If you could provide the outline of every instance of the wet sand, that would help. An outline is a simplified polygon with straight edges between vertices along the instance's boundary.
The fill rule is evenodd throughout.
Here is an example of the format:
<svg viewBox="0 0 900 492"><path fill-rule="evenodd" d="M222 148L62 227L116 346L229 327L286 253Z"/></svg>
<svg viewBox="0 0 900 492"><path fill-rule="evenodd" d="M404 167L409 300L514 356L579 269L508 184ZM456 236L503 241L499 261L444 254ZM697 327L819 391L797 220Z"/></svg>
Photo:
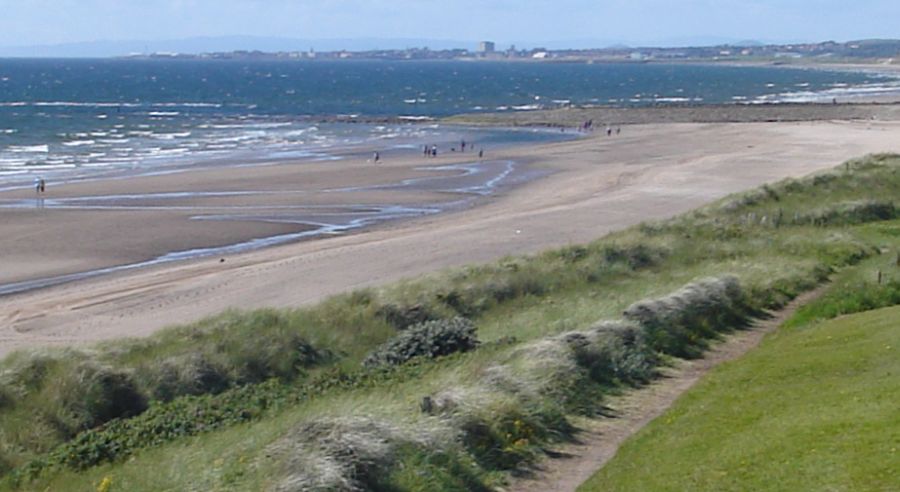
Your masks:
<svg viewBox="0 0 900 492"><path fill-rule="evenodd" d="M507 149L489 156L492 161L527 163L524 169L546 173L545 177L500 190L489 198L464 186L431 186L435 181L407 181L434 176L461 176L460 169L420 170L422 164L443 165L470 161L457 153L433 160L387 157L377 166L362 159L337 162L284 164L83 183L48 190L44 208L2 208L0 214L4 233L0 239L0 276L22 280L151 258L171 251L238 242L267 235L303 232L310 216L347 215L348 203L370 207L397 205L414 209L457 202L446 214L425 213L367 228L363 232L161 265L0 297L0 355L21 347L77 344L130 336L144 336L170 324L187 322L231 308L298 307L353 288L374 286L440 269L594 239L608 232L646 220L672 216L730 193L785 177L803 175L867 153L900 150L900 123L881 121L823 121L794 123L688 124L631 125L613 139L598 135L580 141ZM34 199L31 190L0 194L6 205ZM234 215L238 212L247 220L197 220L190 217ZM172 194L197 191L212 192L202 196ZM106 197L87 202L79 200L87 196Z"/></svg>
<svg viewBox="0 0 900 492"><path fill-rule="evenodd" d="M525 161L478 160L476 154L453 153L435 158L414 158L407 155L386 155L379 165L360 157L328 162L299 161L249 167L222 167L194 172L93 181L53 186L39 196L29 189L0 193L0 222L4 223L0 244L4 260L0 265L0 295L23 290L36 284L27 281L49 279L36 285L52 284L53 278L70 279L73 274L128 265L166 262L175 259L232 254L254 248L361 229L392 220L423 216L475 204L477 199L529 177Z"/></svg>

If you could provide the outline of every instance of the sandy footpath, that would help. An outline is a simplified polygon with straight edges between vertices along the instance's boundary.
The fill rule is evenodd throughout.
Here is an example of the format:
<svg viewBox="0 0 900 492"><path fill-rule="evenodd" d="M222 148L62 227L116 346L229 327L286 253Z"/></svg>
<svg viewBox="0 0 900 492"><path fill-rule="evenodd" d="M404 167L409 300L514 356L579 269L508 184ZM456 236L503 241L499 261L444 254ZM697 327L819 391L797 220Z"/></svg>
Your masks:
<svg viewBox="0 0 900 492"><path fill-rule="evenodd" d="M70 345L129 336L144 336L171 324L191 321L230 308L282 307L301 306L350 289L377 285L443 268L586 241L644 220L672 216L727 194L785 177L803 175L867 153L900 150L900 122L865 121L773 123L655 124L627 126L619 137L598 136L574 142L511 149L490 158L529 161L531 167L553 171L547 177L504 191L479 206L380 226L357 234L341 235L227 256L164 265L0 297L0 356L16 348L49 345ZM180 190L267 190L268 194L186 197L176 204L166 198L166 207L143 210L72 210L44 209L0 210L0 276L16 279L82 270L139 259L167 250L189 248L299 230L302 226L290 223L190 221L199 206L213 214L237 205L255 207L268 215L296 206L340 207L348 196L320 192L331 187L364 186L429 174L414 168L431 162L410 158L386 162L378 167L364 161L242 168L79 184L51 190L55 197L176 192ZM352 198L359 203L418 203L436 199L435 191L364 189ZM0 193L0 200L28 199L30 192ZM451 163L460 156L449 156L441 163Z"/></svg>

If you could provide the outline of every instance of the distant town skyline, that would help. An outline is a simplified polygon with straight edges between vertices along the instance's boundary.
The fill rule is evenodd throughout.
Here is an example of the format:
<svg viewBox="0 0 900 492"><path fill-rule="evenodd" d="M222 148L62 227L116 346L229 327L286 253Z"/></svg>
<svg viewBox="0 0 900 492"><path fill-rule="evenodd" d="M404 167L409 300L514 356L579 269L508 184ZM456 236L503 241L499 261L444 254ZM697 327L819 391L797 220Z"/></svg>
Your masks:
<svg viewBox="0 0 900 492"><path fill-rule="evenodd" d="M445 49L454 43L473 48L478 41L492 40L500 50L513 43L530 47L546 45L550 49L602 47L614 44L669 46L713 44L752 40L775 43L897 37L896 19L900 18L900 2L880 0L835 1L767 0L683 0L675 2L660 0L519 0L456 0L451 3L432 0L110 0L0 0L4 15L0 17L0 47L28 47L80 43L86 46L97 41L145 43L150 51L160 51L150 45L188 38L250 36L261 46L235 46L229 49L267 49L261 37L323 44L319 49L341 49L326 42L336 38L347 40L347 49L400 48L403 40L432 42ZM74 45L69 54L77 56L79 47Z"/></svg>

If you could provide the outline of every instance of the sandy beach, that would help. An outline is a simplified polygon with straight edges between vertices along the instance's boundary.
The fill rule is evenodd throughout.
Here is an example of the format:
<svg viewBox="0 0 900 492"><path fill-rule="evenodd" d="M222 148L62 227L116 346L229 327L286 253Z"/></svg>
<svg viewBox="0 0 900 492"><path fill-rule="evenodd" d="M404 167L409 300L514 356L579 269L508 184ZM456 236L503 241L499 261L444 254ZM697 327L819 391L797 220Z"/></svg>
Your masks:
<svg viewBox="0 0 900 492"><path fill-rule="evenodd" d="M232 167L166 175L86 182L49 188L42 207L30 189L0 193L3 234L0 239L0 279L7 284L147 261L172 252L227 245L271 236L300 234L311 229L310 222L338 217L345 222L398 210L404 220L365 225L356 231L239 253L234 252L140 268L0 297L0 355L22 347L81 344L124 337L144 336L169 325L189 322L230 308L299 307L354 288L374 286L444 268L590 240L641 221L669 217L731 193L785 177L804 175L867 153L900 150L900 123L887 115L877 118L788 122L713 123L647 123L628 125L620 136L593 135L578 141L506 149L488 156L493 167L482 172L502 173L510 161L522 177L544 175L512 187L500 187L490 197L464 190L467 179L459 168L425 169L421 167L473 163L472 155L448 154L437 159L386 156L377 166L363 157L336 162L290 162L254 167Z"/></svg>

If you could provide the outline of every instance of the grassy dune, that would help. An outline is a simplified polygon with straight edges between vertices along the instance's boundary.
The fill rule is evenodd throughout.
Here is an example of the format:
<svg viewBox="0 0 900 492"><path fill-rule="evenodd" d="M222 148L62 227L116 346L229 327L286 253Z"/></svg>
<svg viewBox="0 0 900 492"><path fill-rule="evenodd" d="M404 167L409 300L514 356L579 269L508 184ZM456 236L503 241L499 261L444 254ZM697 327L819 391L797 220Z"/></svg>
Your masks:
<svg viewBox="0 0 900 492"><path fill-rule="evenodd" d="M642 384L672 357L694 357L721 334L743 326L749 316L779 306L847 266L882 261L887 272L900 245L894 200L900 187L900 157L872 156L815 176L780 183L732 197L678 218L628 229L586 245L443 272L380 289L349 293L304 310L231 312L143 339L107 344L88 351L36 351L16 354L0 363L0 489L86 490L106 480L109 490L353 490L477 490L502 483L508 471L540 458L546 443L571 437L570 415L598 413L604 395ZM890 302L890 294L869 303Z"/></svg>
<svg viewBox="0 0 900 492"><path fill-rule="evenodd" d="M578 490L585 491L709 490L714 491L783 490L887 491L900 489L900 414L897 410L900 402L900 306L843 317L825 322L794 325L768 338L760 348L738 361L721 366L681 398L674 407L625 444L610 463Z"/></svg>

